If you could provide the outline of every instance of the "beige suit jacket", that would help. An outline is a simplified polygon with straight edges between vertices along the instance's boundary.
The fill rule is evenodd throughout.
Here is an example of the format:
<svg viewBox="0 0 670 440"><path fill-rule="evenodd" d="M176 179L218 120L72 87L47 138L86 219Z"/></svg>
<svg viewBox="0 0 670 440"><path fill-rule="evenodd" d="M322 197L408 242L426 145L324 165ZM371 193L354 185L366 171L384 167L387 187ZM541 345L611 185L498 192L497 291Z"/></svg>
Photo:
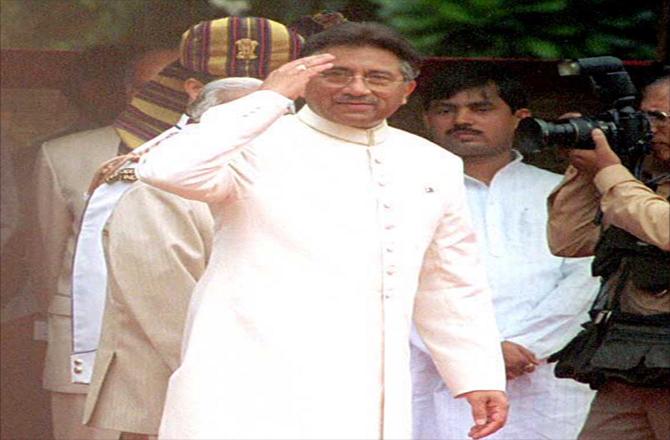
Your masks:
<svg viewBox="0 0 670 440"><path fill-rule="evenodd" d="M45 388L54 391L72 393L86 393L86 386L71 383L69 371L69 358L71 351L71 278L74 245L85 203L85 193L94 173L102 162L116 155L120 140L113 128L109 126L69 135L44 143L39 151L36 167L36 203L39 232L38 248L32 252L35 258L34 272L40 296L48 301L48 324L49 328L48 345L43 379Z"/></svg>
<svg viewBox="0 0 670 440"><path fill-rule="evenodd" d="M193 288L205 269L210 253L213 231L213 220L207 204L188 200L137 182L122 196L109 219L103 232L108 270L108 290L100 342L85 410L84 422L92 426L136 433L157 434L169 377L179 364L181 340L187 308Z"/></svg>

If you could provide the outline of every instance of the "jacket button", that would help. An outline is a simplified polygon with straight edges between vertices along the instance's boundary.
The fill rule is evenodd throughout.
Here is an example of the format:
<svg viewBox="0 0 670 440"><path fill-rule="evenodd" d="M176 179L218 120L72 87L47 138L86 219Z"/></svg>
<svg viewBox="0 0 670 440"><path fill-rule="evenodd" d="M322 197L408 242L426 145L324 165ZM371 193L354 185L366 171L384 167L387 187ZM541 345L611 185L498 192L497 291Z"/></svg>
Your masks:
<svg viewBox="0 0 670 440"><path fill-rule="evenodd" d="M74 361L74 365L79 366L81 366L83 363L84 362L80 359L75 359Z"/></svg>
<svg viewBox="0 0 670 440"><path fill-rule="evenodd" d="M75 374L76 373L79 374L83 372L83 367L79 366L75 366L73 370Z"/></svg>

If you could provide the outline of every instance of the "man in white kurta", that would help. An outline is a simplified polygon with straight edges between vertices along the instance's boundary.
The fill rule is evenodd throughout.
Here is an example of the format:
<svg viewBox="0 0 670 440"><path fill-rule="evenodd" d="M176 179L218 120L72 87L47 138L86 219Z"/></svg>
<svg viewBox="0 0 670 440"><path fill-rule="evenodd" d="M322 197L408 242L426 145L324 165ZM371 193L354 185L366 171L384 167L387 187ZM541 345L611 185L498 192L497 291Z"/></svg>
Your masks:
<svg viewBox="0 0 670 440"><path fill-rule="evenodd" d="M472 433L477 438L501 427L507 415L502 357L489 294L467 210L460 159L423 139L386 125L385 118L400 106L415 86L408 62L401 67L402 50L382 48L361 41L360 29L389 37L387 28L349 22L309 39L305 51L319 54L292 62L271 73L259 92L207 111L199 124L189 126L143 157L137 169L140 180L186 197L208 202L215 218L216 232L210 263L194 292L186 325L181 365L170 379L160 434L161 438L411 438L411 396L408 341L412 314L452 392L469 399L477 424ZM293 99L304 94L307 105L296 115L285 115ZM360 42L355 46L335 42L344 34Z"/></svg>
<svg viewBox="0 0 670 440"><path fill-rule="evenodd" d="M529 439L575 439L584 420L594 393L586 386L573 381L556 379L553 374L553 364L547 364L544 360L567 343L580 330L580 323L588 320L587 311L597 292L597 280L590 275L590 259L562 259L550 254L546 237L547 213L545 207L546 197L561 180L561 176L524 163L521 154L511 149L513 132L520 117L527 116L526 99L519 83L499 69L474 68L459 72L445 71L425 93L427 125L437 143L464 158L466 192L479 243L483 250L507 367L507 390L511 408L508 424L491 438L516 440ZM414 389L415 439L466 439L469 427L464 419L468 414L468 408L452 397L440 378L417 334L413 334L412 346Z"/></svg>

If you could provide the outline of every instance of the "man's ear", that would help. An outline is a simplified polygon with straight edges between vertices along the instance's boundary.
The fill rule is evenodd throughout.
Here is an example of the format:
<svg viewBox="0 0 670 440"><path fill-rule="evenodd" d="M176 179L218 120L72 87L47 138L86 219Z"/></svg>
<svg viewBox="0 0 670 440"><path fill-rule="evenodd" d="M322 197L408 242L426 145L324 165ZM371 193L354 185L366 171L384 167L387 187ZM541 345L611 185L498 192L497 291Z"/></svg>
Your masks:
<svg viewBox="0 0 670 440"><path fill-rule="evenodd" d="M515 118L516 116L516 122L515 127L522 119L533 116L532 115L532 113L529 109L525 108L519 108L521 109L517 109L514 113Z"/></svg>
<svg viewBox="0 0 670 440"><path fill-rule="evenodd" d="M531 117L532 116L532 112L527 108L519 108L521 109L517 109L514 113L514 116L518 118L519 120L527 117Z"/></svg>
<svg viewBox="0 0 670 440"><path fill-rule="evenodd" d="M185 91L189 97L189 103L192 103L197 97L204 86L202 82L194 78L188 78L183 85Z"/></svg>
<svg viewBox="0 0 670 440"><path fill-rule="evenodd" d="M405 85L404 98L402 104L406 104L410 95L413 93L416 88L417 84L415 80L405 82L404 87Z"/></svg>

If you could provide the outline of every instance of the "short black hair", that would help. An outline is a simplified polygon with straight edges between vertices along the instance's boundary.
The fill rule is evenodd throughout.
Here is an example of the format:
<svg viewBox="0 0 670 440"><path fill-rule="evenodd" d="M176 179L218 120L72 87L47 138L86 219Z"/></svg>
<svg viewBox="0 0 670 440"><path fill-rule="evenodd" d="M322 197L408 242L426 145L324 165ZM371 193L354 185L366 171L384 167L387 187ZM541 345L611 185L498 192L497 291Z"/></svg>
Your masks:
<svg viewBox="0 0 670 440"><path fill-rule="evenodd" d="M429 80L430 81L421 91L424 109L428 109L433 100L447 99L464 90L483 87L491 84L495 85L502 100L511 108L512 112L528 106L528 97L525 90L520 81L515 78L508 70L492 63L477 63L461 62L445 68Z"/></svg>
<svg viewBox="0 0 670 440"><path fill-rule="evenodd" d="M411 77L405 79L413 79L418 75L422 60L421 56L404 37L389 27L373 22L355 22L347 21L324 30L309 37L302 49L302 56L308 56L331 47L342 46L359 47L370 46L387 50L393 53L403 62L407 63L411 70Z"/></svg>

